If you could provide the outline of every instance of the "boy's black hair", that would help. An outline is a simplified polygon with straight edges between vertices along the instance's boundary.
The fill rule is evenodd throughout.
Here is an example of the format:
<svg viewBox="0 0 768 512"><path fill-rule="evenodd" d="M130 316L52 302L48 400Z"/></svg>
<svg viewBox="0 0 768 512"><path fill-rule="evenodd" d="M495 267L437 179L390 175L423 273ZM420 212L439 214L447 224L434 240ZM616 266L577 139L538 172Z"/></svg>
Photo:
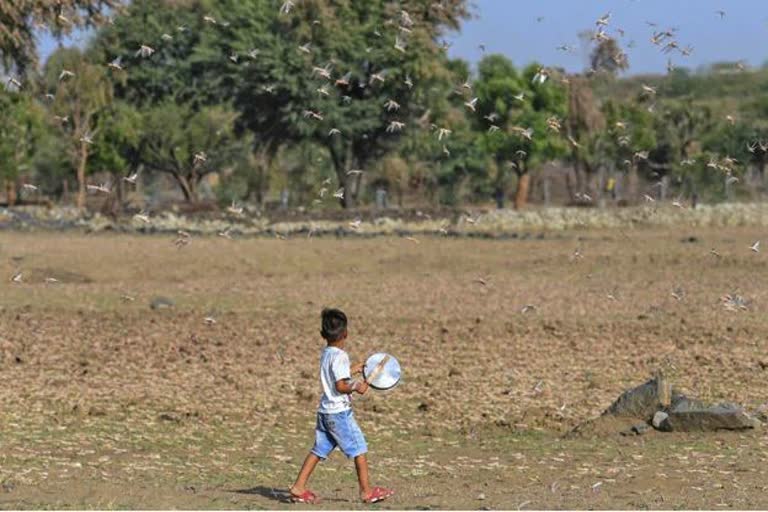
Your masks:
<svg viewBox="0 0 768 512"><path fill-rule="evenodd" d="M321 314L322 320L321 336L329 342L334 342L343 338L347 330L347 318L344 312L338 309L327 308L323 309Z"/></svg>

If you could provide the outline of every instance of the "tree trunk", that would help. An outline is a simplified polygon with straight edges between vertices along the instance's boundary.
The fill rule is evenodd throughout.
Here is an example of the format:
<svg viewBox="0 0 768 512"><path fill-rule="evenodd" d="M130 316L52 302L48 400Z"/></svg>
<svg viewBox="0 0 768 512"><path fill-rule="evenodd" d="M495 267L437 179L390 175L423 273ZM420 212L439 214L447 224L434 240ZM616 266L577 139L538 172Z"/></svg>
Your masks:
<svg viewBox="0 0 768 512"><path fill-rule="evenodd" d="M504 209L504 204L505 194L503 188L499 185L497 185L494 192L494 197L496 204L497 209Z"/></svg>
<svg viewBox="0 0 768 512"><path fill-rule="evenodd" d="M573 202L575 197L575 192L572 178L572 174L570 172L566 172L565 177L565 182L566 190L568 194L570 202Z"/></svg>
<svg viewBox="0 0 768 512"><path fill-rule="evenodd" d="M260 207L263 205L264 197L266 192L267 174L267 165L258 159L255 167L255 171L249 174L246 183L247 185L245 194L243 200L249 200L254 198Z"/></svg>
<svg viewBox="0 0 768 512"><path fill-rule="evenodd" d="M125 200L125 183L121 176L117 174L114 174L115 179L117 180L116 193L117 206L118 210L121 210Z"/></svg>
<svg viewBox="0 0 768 512"><path fill-rule="evenodd" d="M514 207L517 211L523 209L526 205L528 197L530 185L530 175L527 171L523 173L518 175L518 179L516 191L514 201Z"/></svg>
<svg viewBox="0 0 768 512"><path fill-rule="evenodd" d="M630 166L628 177L627 195L630 202L635 202L637 199L639 180L638 172L636 163Z"/></svg>
<svg viewBox="0 0 768 512"><path fill-rule="evenodd" d="M258 147L254 152L254 157L256 161L256 169L254 173L249 173L247 181L246 200L254 196L260 208L263 204L269 187L269 175L272 159L276 151L275 147L271 139L269 139Z"/></svg>
<svg viewBox="0 0 768 512"><path fill-rule="evenodd" d="M195 183L195 179L189 180L185 175L175 172L171 174L173 175L179 185L184 196L186 202L191 203L197 202L197 197Z"/></svg>
<svg viewBox="0 0 768 512"><path fill-rule="evenodd" d="M574 174L575 180L575 192L580 194L584 192L584 177L583 173L582 162L580 158L575 157L573 163ZM575 197L575 193L570 197L572 201Z"/></svg>
<svg viewBox="0 0 768 512"><path fill-rule="evenodd" d="M10 179L5 179L6 198L6 202L9 207L15 206L17 198L16 189L14 181Z"/></svg>
<svg viewBox="0 0 768 512"><path fill-rule="evenodd" d="M360 194L362 187L362 180L363 176L364 175L360 174L355 175L354 197L355 203L359 203Z"/></svg>
<svg viewBox="0 0 768 512"><path fill-rule="evenodd" d="M333 144L328 144L328 152L330 153L333 164L333 169L336 173L336 177L339 187L344 188L344 194L339 201L342 208L346 209L352 206L352 194L349 193L349 177L346 170L353 168L348 166L352 163L352 144L351 142L346 145L346 153L343 161L337 145Z"/></svg>
<svg viewBox="0 0 768 512"><path fill-rule="evenodd" d="M344 188L344 194L339 200L342 208L347 209L354 205L354 200L348 186L351 183L347 174L347 169L352 169L355 167L350 167L353 163L354 155L351 141L346 146L345 158L342 159L336 146L332 144L327 145L330 153L339 186Z"/></svg>
<svg viewBox="0 0 768 512"><path fill-rule="evenodd" d="M86 142L81 142L77 166L77 170L78 192L76 205L79 210L85 209L86 203L86 182L85 177L88 154L88 146Z"/></svg>
<svg viewBox="0 0 768 512"><path fill-rule="evenodd" d="M347 173L347 171L355 168L355 157L353 143L349 142L346 149L346 155L343 169L337 169L337 173L340 177L339 181L340 186L344 188L344 192L343 196L340 200L342 207L346 209L354 207L356 201L357 191L351 190L352 181Z"/></svg>

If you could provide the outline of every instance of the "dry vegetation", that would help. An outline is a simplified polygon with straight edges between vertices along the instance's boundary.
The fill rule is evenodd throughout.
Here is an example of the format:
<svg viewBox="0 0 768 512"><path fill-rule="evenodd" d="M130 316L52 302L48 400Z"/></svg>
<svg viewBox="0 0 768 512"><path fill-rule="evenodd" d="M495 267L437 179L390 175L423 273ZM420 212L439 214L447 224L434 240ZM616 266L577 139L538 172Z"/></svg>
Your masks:
<svg viewBox="0 0 768 512"><path fill-rule="evenodd" d="M374 480L397 488L398 496L384 507L513 508L767 508L768 437L764 428L748 434L689 435L652 433L635 439L597 431L594 436L563 437L572 427L600 413L623 389L643 381L661 366L686 390L711 401L733 400L759 412L768 399L768 293L764 285L768 256L748 249L762 234L758 228L570 231L522 240L496 241L419 237L415 243L404 238L248 240L195 237L188 246L177 250L170 237L2 233L0 237L0 276L23 271L23 283L0 282L0 506L4 508L276 508L312 441L313 413L318 394L319 310L328 304L344 308L351 318L350 353L358 358L374 350L387 350L400 358L406 376L401 386L387 394L371 394L356 401L357 416L369 439ZM356 507L354 469L338 454L317 471L313 486L333 509ZM746 311L726 312L719 297L730 292L750 301ZM176 300L174 309L149 310L149 301L160 294Z"/></svg>

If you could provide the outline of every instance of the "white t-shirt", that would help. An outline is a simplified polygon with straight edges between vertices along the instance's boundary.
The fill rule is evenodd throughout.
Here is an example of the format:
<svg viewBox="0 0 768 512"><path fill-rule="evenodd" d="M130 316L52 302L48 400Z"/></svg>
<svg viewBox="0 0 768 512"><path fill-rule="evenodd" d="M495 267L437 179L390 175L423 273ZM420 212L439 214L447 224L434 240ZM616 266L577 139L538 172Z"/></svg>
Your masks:
<svg viewBox="0 0 768 512"><path fill-rule="evenodd" d="M349 379L351 375L349 358L346 352L336 347L327 346L322 352L320 362L320 377L323 393L319 405L318 412L328 414L332 414L342 412L351 408L351 400L348 394L341 393L336 390L336 382L340 380Z"/></svg>

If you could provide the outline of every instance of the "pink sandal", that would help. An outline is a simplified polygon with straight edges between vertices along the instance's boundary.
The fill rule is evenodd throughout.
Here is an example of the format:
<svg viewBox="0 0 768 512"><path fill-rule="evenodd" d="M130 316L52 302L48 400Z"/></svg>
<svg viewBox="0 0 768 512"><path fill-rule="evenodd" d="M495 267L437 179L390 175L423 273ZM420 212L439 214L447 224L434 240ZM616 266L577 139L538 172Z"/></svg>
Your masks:
<svg viewBox="0 0 768 512"><path fill-rule="evenodd" d="M394 495L394 491L392 490L380 487L374 487L371 492L367 497L363 499L363 502L370 504L379 502L384 500Z"/></svg>
<svg viewBox="0 0 768 512"><path fill-rule="evenodd" d="M319 497L309 490L305 490L302 494L298 495L291 494L290 500L292 503L311 504L315 504L319 503Z"/></svg>

